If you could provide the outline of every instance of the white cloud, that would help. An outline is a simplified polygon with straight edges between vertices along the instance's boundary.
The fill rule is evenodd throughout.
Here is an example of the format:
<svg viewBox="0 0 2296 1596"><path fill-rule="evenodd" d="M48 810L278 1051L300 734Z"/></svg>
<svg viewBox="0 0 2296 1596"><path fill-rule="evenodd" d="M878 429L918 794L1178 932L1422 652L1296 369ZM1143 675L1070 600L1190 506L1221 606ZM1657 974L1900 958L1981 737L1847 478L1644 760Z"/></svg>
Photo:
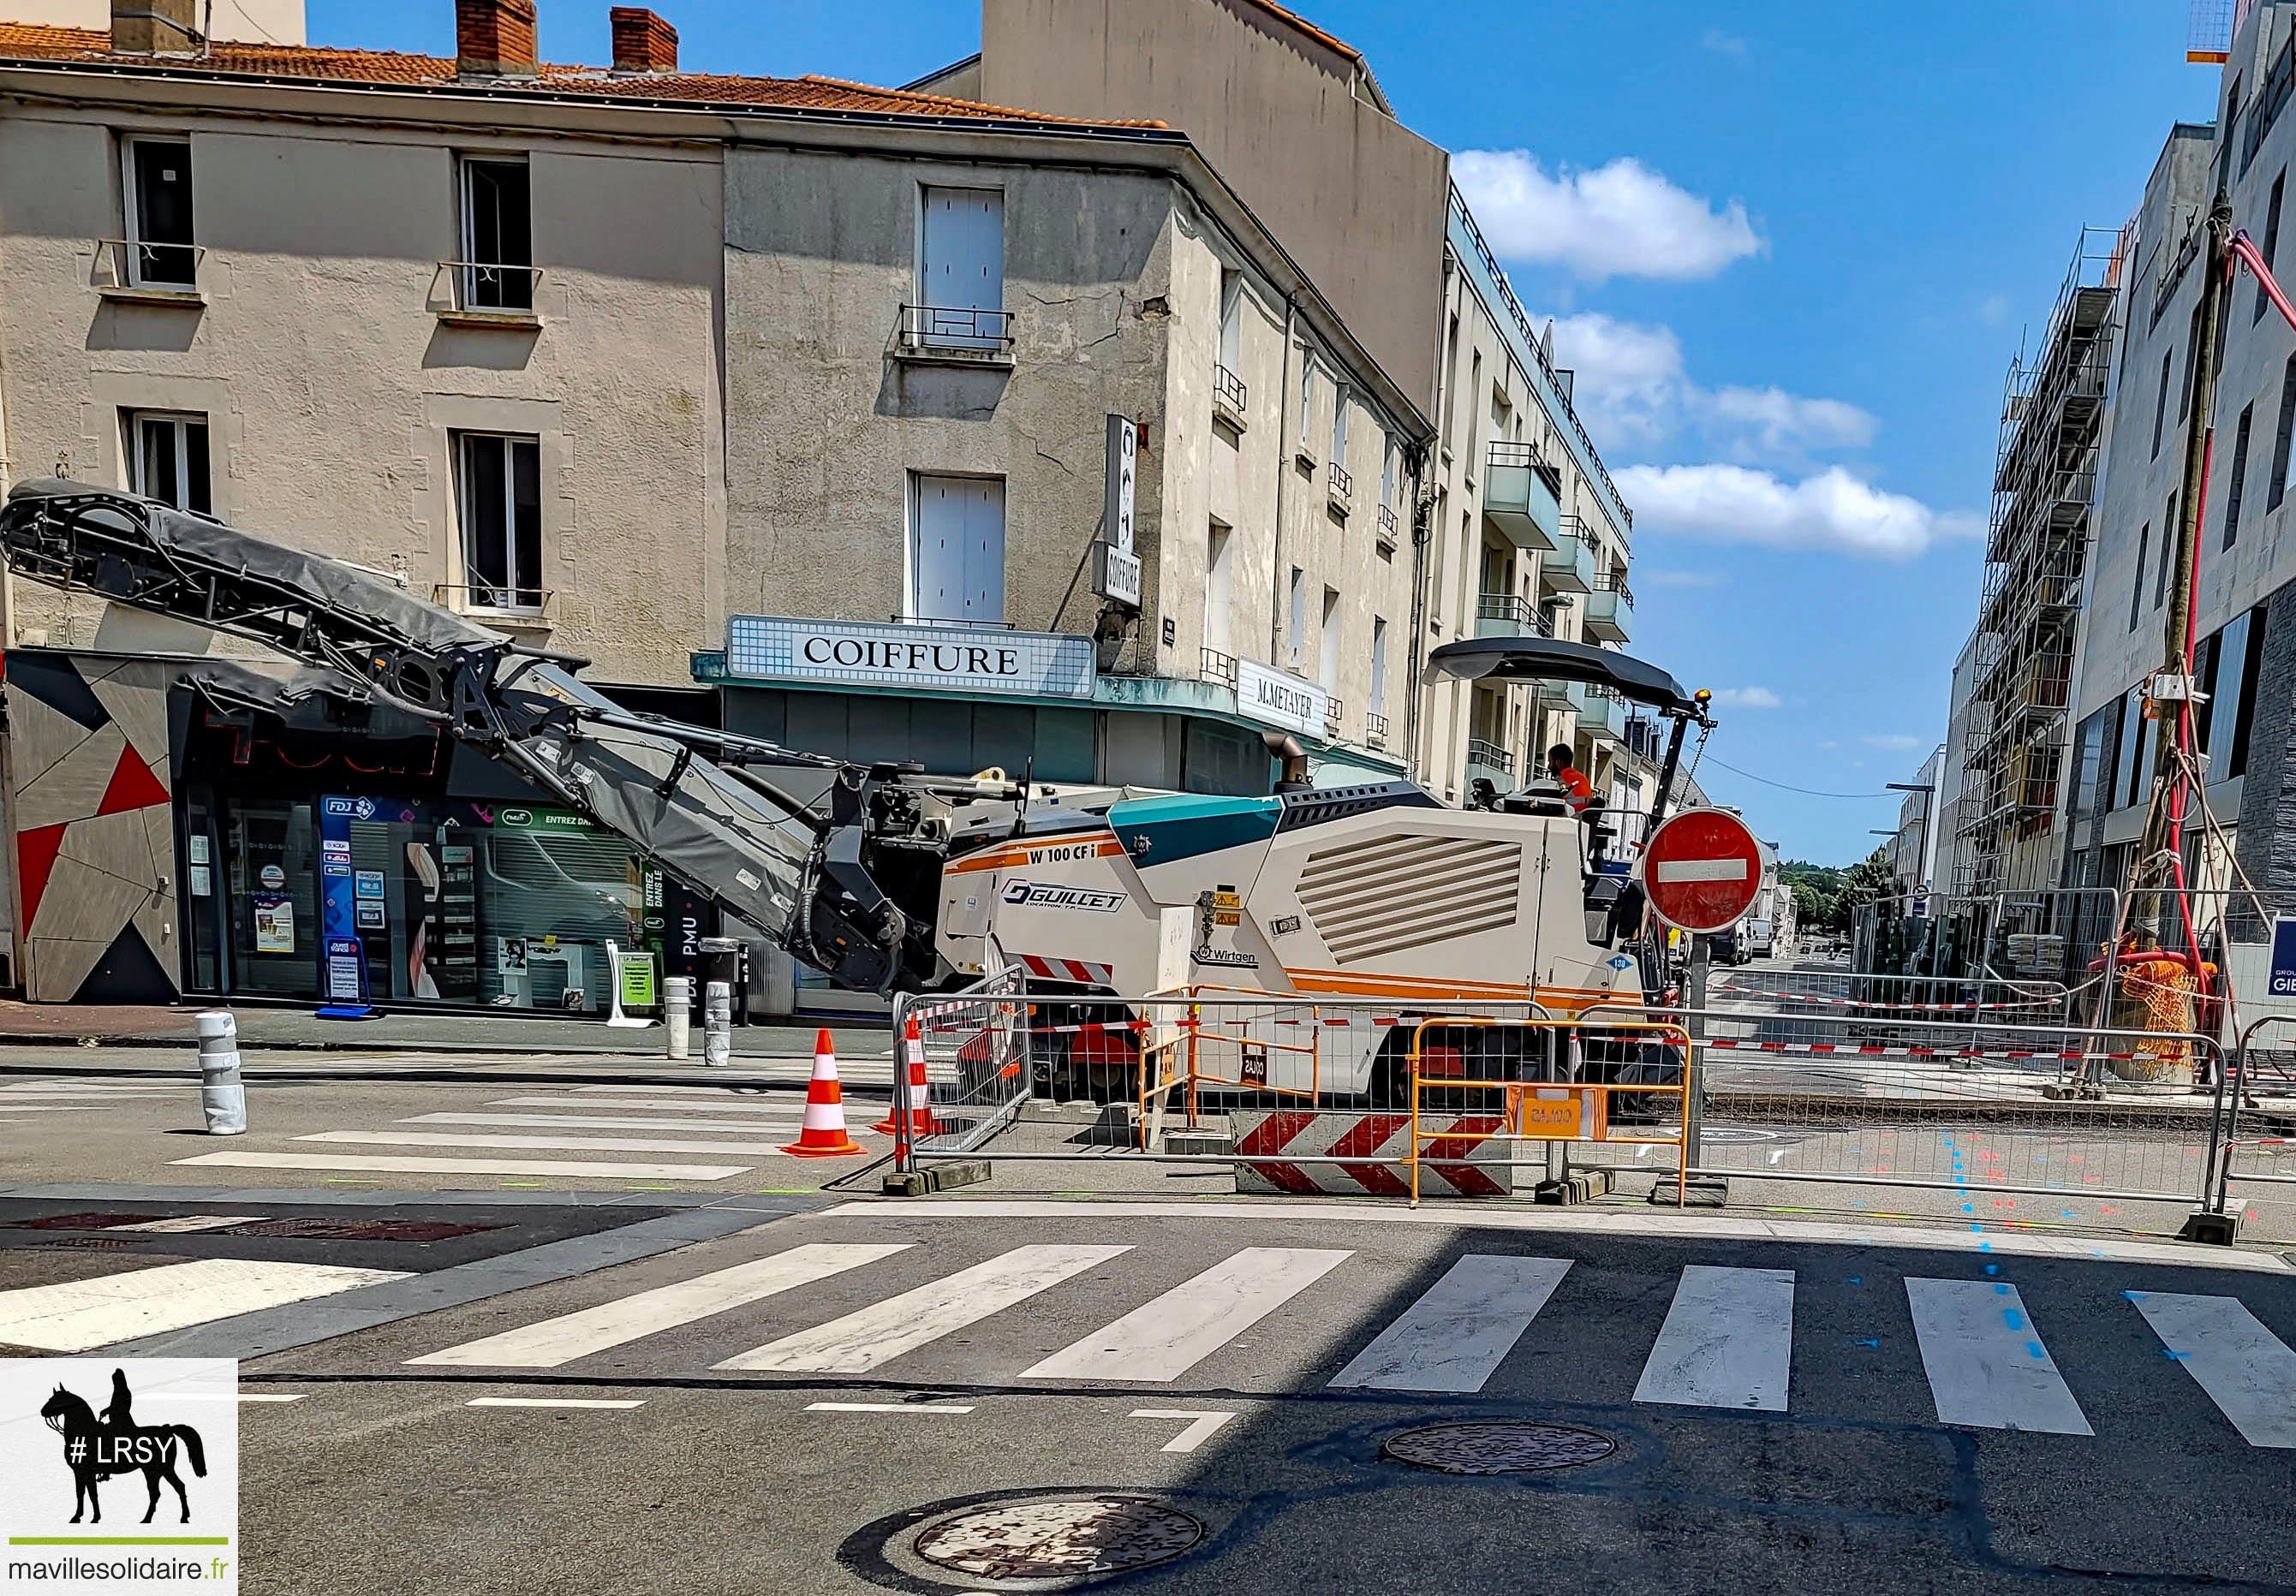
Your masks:
<svg viewBox="0 0 2296 1596"><path fill-rule="evenodd" d="M2006 296L1996 294L1988 297L1980 304L1978 314L1981 322L1988 325L1999 325L2005 321L2010 307Z"/></svg>
<svg viewBox="0 0 2296 1596"><path fill-rule="evenodd" d="M1836 399L1800 397L1773 387L1756 389L1735 387L1723 389L1706 397L1713 417L1743 428L1772 453L1796 448L1858 447L1872 442L1878 425L1874 415L1856 405Z"/></svg>
<svg viewBox="0 0 2296 1596"><path fill-rule="evenodd" d="M1686 430L1694 431L1726 457L1745 463L1772 461L1804 465L1808 451L1865 446L1879 430L1873 414L1843 400L1798 397L1775 387L1704 389L1689 378L1678 337L1665 325L1620 321L1595 311L1556 318L1554 327L1557 364L1573 371L1573 402L1603 446L1613 448L1648 447Z"/></svg>
<svg viewBox="0 0 2296 1596"><path fill-rule="evenodd" d="M1742 61L1748 54L1748 44L1744 38L1728 34L1718 28L1709 27L1702 37L1702 46L1710 52Z"/></svg>
<svg viewBox="0 0 2296 1596"><path fill-rule="evenodd" d="M1620 492L1636 511L1637 529L1731 543L1750 543L1779 549L1808 549L1899 561L1919 556L1939 539L1979 535L1982 519L1968 512L1936 511L1909 496L1886 492L1839 466L1792 481L1768 471L1726 463L1625 467L1615 474Z"/></svg>
<svg viewBox="0 0 2296 1596"><path fill-rule="evenodd" d="M1584 282L1599 283L1617 275L1688 282L1713 276L1734 261L1765 249L1742 202L1734 199L1718 211L1704 198L1690 193L1631 157L1620 157L1600 168L1578 170L1559 164L1552 176L1529 151L1462 151L1453 160L1453 175L1494 249L1504 258L1559 265Z"/></svg>
<svg viewBox="0 0 2296 1596"><path fill-rule="evenodd" d="M1727 585L1729 578L1726 573L1694 569L1658 568L1636 570L1631 578L1635 585L1656 588L1704 589L1720 587Z"/></svg>
<svg viewBox="0 0 2296 1596"><path fill-rule="evenodd" d="M1783 707L1783 700L1772 690L1757 685L1736 688L1724 688L1714 692L1712 701L1717 707L1753 710L1779 708Z"/></svg>
<svg viewBox="0 0 2296 1596"><path fill-rule="evenodd" d="M1866 734L1860 740L1864 744L1874 749L1896 751L1909 751L1934 745L1921 737L1906 734Z"/></svg>
<svg viewBox="0 0 2296 1596"><path fill-rule="evenodd" d="M1819 750L1837 750L1842 746L1838 740L1827 739L1817 742L1816 746Z"/></svg>

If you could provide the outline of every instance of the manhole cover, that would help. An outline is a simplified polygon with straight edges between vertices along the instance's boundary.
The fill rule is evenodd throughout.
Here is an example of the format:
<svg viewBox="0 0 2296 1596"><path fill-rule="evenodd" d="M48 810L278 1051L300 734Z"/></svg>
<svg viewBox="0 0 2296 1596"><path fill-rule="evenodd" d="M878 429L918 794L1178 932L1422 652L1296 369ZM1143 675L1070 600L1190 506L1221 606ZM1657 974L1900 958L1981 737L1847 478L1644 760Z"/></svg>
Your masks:
<svg viewBox="0 0 2296 1596"><path fill-rule="evenodd" d="M1615 1442L1596 1431L1573 1427L1527 1422L1505 1421L1441 1424L1400 1432L1382 1444L1382 1453L1398 1461L1456 1475L1485 1475L1566 1468L1599 1461L1616 1451Z"/></svg>
<svg viewBox="0 0 2296 1596"><path fill-rule="evenodd" d="M1202 1526L1194 1518L1155 1499L1113 1494L1014 1502L964 1510L931 1524L914 1538L914 1551L928 1562L987 1580L1074 1579L1124 1571L1166 1560L1187 1551L1202 1537Z"/></svg>

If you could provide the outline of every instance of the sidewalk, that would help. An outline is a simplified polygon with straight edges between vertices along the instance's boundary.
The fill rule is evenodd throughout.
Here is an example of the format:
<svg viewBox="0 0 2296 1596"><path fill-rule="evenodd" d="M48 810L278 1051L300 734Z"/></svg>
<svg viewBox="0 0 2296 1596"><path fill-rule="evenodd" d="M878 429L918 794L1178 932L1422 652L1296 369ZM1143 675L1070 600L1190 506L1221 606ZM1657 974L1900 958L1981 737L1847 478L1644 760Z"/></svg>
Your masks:
<svg viewBox="0 0 2296 1596"><path fill-rule="evenodd" d="M660 1060L666 1046L663 1028L609 1029L603 1021L479 1013L398 1012L359 1021L325 1020L303 1009L250 1007L234 1008L242 1052L294 1051L513 1054L593 1054L619 1059ZM132 1006L32 1004L0 1000L0 1046L101 1046L188 1050L195 1044L194 1016L201 1008L230 1005ZM802 1021L736 1027L731 1035L735 1056L762 1058L810 1057L819 1023ZM884 1024L842 1021L832 1027L840 1055L867 1056L886 1050L891 1038ZM697 1060L701 1049L701 1027L694 1026L692 1045Z"/></svg>

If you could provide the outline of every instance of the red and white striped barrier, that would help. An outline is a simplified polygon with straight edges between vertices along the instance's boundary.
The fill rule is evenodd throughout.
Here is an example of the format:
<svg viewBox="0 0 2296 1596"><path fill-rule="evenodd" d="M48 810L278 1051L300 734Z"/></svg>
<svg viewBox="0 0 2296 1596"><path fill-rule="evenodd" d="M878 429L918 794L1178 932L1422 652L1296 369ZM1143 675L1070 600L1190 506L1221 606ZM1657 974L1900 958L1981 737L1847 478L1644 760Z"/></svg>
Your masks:
<svg viewBox="0 0 2296 1596"><path fill-rule="evenodd" d="M1045 979L1105 986L1112 985L1113 977L1112 967L1107 964L1069 959L1055 959L1032 954L1020 954L1019 961L1030 975Z"/></svg>
<svg viewBox="0 0 2296 1596"><path fill-rule="evenodd" d="M2031 1009L2055 1005L2062 1000L2056 996L1992 1003L1907 1003L1877 998L1857 999L1733 986L1714 987L1710 995L1762 998L1821 1005L1924 1012L1968 1012Z"/></svg>
<svg viewBox="0 0 2296 1596"><path fill-rule="evenodd" d="M1411 1116L1406 1112L1280 1110L1234 1113L1237 1192L1410 1196L1407 1158L1411 1142ZM1422 1116L1422 1195L1477 1197L1508 1195L1513 1190L1508 1142L1490 1140L1504 1125L1503 1116ZM1309 1158L1334 1158L1341 1162L1299 1162Z"/></svg>
<svg viewBox="0 0 2296 1596"><path fill-rule="evenodd" d="M1915 1045L1795 1043L1715 1037L1700 1044L1708 1050L1818 1055L1882 1056L1933 1059L1999 1059L2030 1060L2129 1060L2155 1056L2134 1052L2103 1052L2081 1051L1996 1050L1972 1048L1930 1048Z"/></svg>

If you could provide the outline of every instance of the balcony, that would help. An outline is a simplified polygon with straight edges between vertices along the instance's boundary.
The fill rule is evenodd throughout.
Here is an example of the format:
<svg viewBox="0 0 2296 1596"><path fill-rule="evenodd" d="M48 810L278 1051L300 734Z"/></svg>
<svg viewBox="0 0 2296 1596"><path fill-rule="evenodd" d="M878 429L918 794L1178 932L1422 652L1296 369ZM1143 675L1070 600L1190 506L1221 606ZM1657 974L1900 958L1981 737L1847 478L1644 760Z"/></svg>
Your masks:
<svg viewBox="0 0 2296 1596"><path fill-rule="evenodd" d="M1344 519L1351 508L1352 492L1352 477L1334 458L1327 473L1329 506L1334 514Z"/></svg>
<svg viewBox="0 0 2296 1596"><path fill-rule="evenodd" d="M541 325L537 302L543 268L529 265L446 260L436 263L427 301L430 309L440 323L451 325L531 330Z"/></svg>
<svg viewBox="0 0 2296 1596"><path fill-rule="evenodd" d="M1477 638L1522 638L1551 635L1551 627L1545 616L1526 599L1516 593L1486 593L1480 596L1473 634Z"/></svg>
<svg viewBox="0 0 2296 1596"><path fill-rule="evenodd" d="M1470 738L1467 748L1466 779L1471 787L1477 779L1487 779L1502 793L1514 789L1513 761L1510 753L1499 744L1480 738Z"/></svg>
<svg viewBox="0 0 2296 1596"><path fill-rule="evenodd" d="M1559 502L1560 475L1529 443L1496 441L1489 446L1483 491L1484 520L1518 548L1543 552L1554 548L1561 519Z"/></svg>
<svg viewBox="0 0 2296 1596"><path fill-rule="evenodd" d="M1367 711L1365 716L1366 740L1368 746L1375 749L1385 749L1390 731L1388 716L1376 711Z"/></svg>
<svg viewBox="0 0 2296 1596"><path fill-rule="evenodd" d="M1599 739L1615 741L1623 740L1627 717L1626 702L1610 689L1592 684L1573 684L1569 691L1569 698L1575 711L1578 728Z"/></svg>
<svg viewBox="0 0 2296 1596"><path fill-rule="evenodd" d="M1324 716L1324 728L1327 738L1336 740L1340 737L1344 716L1344 701L1335 697L1326 699Z"/></svg>
<svg viewBox="0 0 2296 1596"><path fill-rule="evenodd" d="M1225 364L1215 364L1213 387L1213 418L1237 431L1244 430L1248 405L1248 389L1242 379Z"/></svg>
<svg viewBox="0 0 2296 1596"><path fill-rule="evenodd" d="M147 304L198 307L205 304L201 284L206 250L202 246L159 244L106 238L98 241L91 283L102 299Z"/></svg>
<svg viewBox="0 0 2296 1596"><path fill-rule="evenodd" d="M1633 618L1633 597L1623 576L1607 574L1597 577L1585 602L1584 633L1588 640L1624 644L1629 640Z"/></svg>
<svg viewBox="0 0 2296 1596"><path fill-rule="evenodd" d="M1544 591L1583 595L1591 592L1596 578L1597 541L1595 534L1575 515L1559 516L1558 544L1541 559L1540 581Z"/></svg>
<svg viewBox="0 0 2296 1596"><path fill-rule="evenodd" d="M895 353L898 357L919 362L1009 366L1013 363L1013 314L998 309L906 304L902 306L895 336Z"/></svg>
<svg viewBox="0 0 2296 1596"><path fill-rule="evenodd" d="M1382 503L1379 509L1377 522L1377 537L1380 548L1391 552L1398 547L1399 540L1399 524L1397 512L1390 503Z"/></svg>
<svg viewBox="0 0 2296 1596"><path fill-rule="evenodd" d="M1218 683L1234 690L1238 686L1238 668L1235 658L1225 652L1206 647L1200 651L1200 677L1206 682Z"/></svg>

